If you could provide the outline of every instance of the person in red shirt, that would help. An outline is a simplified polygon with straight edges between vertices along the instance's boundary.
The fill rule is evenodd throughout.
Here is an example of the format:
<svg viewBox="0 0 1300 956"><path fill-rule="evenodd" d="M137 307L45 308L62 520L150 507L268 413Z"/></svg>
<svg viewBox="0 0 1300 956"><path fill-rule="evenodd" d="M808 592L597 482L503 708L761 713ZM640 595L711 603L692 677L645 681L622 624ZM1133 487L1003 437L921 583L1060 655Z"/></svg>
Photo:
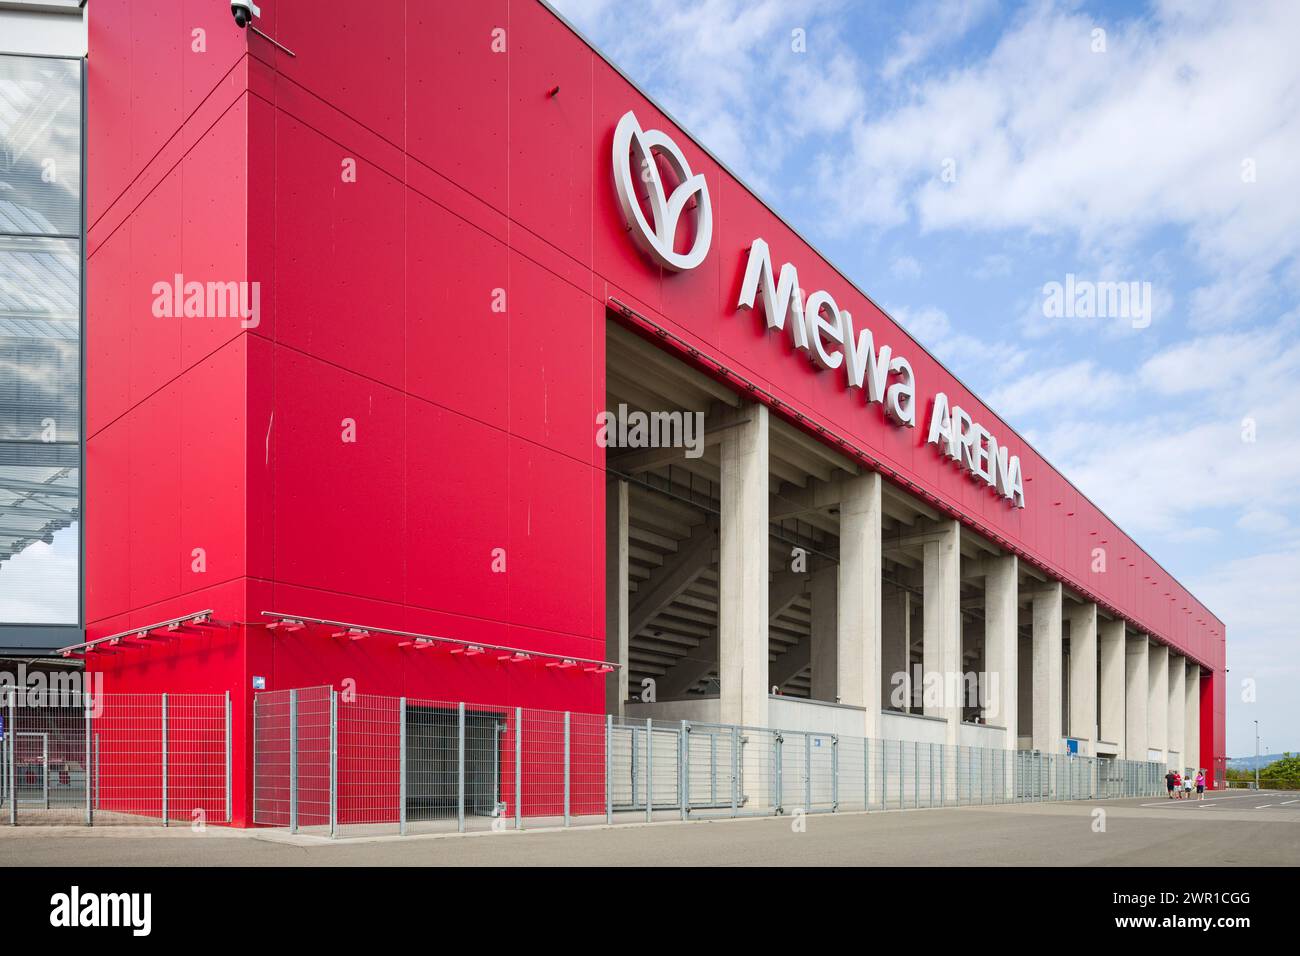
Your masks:
<svg viewBox="0 0 1300 956"><path fill-rule="evenodd" d="M1182 779L1180 771L1175 770L1173 773L1173 783L1175 799L1183 799Z"/></svg>

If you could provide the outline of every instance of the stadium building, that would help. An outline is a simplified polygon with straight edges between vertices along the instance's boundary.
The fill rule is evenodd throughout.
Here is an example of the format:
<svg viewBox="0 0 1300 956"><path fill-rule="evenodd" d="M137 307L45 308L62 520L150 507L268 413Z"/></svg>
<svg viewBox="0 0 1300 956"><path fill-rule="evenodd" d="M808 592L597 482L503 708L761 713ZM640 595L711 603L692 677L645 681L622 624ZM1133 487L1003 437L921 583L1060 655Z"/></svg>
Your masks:
<svg viewBox="0 0 1300 956"><path fill-rule="evenodd" d="M251 823L253 703L257 691L350 683L365 693L1146 761L1223 770L1225 626L897 323L542 1L416 4L265 0L251 30L238 28L225 1L91 0L87 8L84 406L84 635L64 653L100 674L109 693L231 693L234 823Z"/></svg>

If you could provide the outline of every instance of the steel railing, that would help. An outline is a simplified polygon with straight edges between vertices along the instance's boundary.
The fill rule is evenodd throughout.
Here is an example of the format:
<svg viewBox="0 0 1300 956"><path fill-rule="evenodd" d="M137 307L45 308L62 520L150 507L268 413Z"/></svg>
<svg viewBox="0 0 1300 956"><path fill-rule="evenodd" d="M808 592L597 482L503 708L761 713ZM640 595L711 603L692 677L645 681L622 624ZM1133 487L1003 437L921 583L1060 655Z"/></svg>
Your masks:
<svg viewBox="0 0 1300 956"><path fill-rule="evenodd" d="M1158 794L1164 767L1151 763L685 721L670 721L410 698L349 694L317 687L257 693L254 703L254 823L330 835L459 831L804 813L826 813L1147 796Z"/></svg>

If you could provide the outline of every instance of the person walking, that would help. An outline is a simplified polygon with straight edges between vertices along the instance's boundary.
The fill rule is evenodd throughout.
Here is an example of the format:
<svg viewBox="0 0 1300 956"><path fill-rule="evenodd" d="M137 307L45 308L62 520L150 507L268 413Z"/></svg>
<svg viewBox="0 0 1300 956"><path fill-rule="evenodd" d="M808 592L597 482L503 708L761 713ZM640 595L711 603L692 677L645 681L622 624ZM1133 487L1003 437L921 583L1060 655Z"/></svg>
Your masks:
<svg viewBox="0 0 1300 956"><path fill-rule="evenodd" d="M1182 778L1180 772L1174 769L1172 781L1175 799L1181 800L1183 796L1182 787Z"/></svg>
<svg viewBox="0 0 1300 956"><path fill-rule="evenodd" d="M1183 783L1184 795L1186 799L1190 800L1192 795L1193 783L1193 778L1190 770L1189 773L1184 776Z"/></svg>
<svg viewBox="0 0 1300 956"><path fill-rule="evenodd" d="M1165 778L1168 796L1169 799L1174 799L1174 772L1170 770L1166 773Z"/></svg>
<svg viewBox="0 0 1300 956"><path fill-rule="evenodd" d="M1200 768L1197 772L1195 778L1195 784L1197 796L1197 800L1204 800L1204 796L1206 780L1204 769Z"/></svg>

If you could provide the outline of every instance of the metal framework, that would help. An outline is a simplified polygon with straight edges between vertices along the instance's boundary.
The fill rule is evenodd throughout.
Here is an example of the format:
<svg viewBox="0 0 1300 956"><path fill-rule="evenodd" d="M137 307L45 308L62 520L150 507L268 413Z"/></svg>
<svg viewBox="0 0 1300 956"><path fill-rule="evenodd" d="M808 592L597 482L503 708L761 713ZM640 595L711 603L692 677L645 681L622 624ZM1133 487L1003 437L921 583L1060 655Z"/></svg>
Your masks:
<svg viewBox="0 0 1300 956"><path fill-rule="evenodd" d="M520 662L536 659L547 661L546 667L568 668L582 666L585 672L604 674L619 668L619 663L434 635L426 634L277 612L263 611L263 616L276 619L266 627L273 629L300 630L310 626L325 626L337 628L332 637L359 640L375 635L381 635L400 638L398 647L412 647L417 650L443 645L452 646L452 654L463 654L470 656L491 652L498 653L498 661Z"/></svg>
<svg viewBox="0 0 1300 956"><path fill-rule="evenodd" d="M213 610L207 609L141 627L133 628L100 638L60 648L56 653L64 657L80 656L92 652L108 652L106 648L115 647L131 640L145 641L151 639L185 632L187 628L204 627L225 627L224 623L213 620Z"/></svg>

